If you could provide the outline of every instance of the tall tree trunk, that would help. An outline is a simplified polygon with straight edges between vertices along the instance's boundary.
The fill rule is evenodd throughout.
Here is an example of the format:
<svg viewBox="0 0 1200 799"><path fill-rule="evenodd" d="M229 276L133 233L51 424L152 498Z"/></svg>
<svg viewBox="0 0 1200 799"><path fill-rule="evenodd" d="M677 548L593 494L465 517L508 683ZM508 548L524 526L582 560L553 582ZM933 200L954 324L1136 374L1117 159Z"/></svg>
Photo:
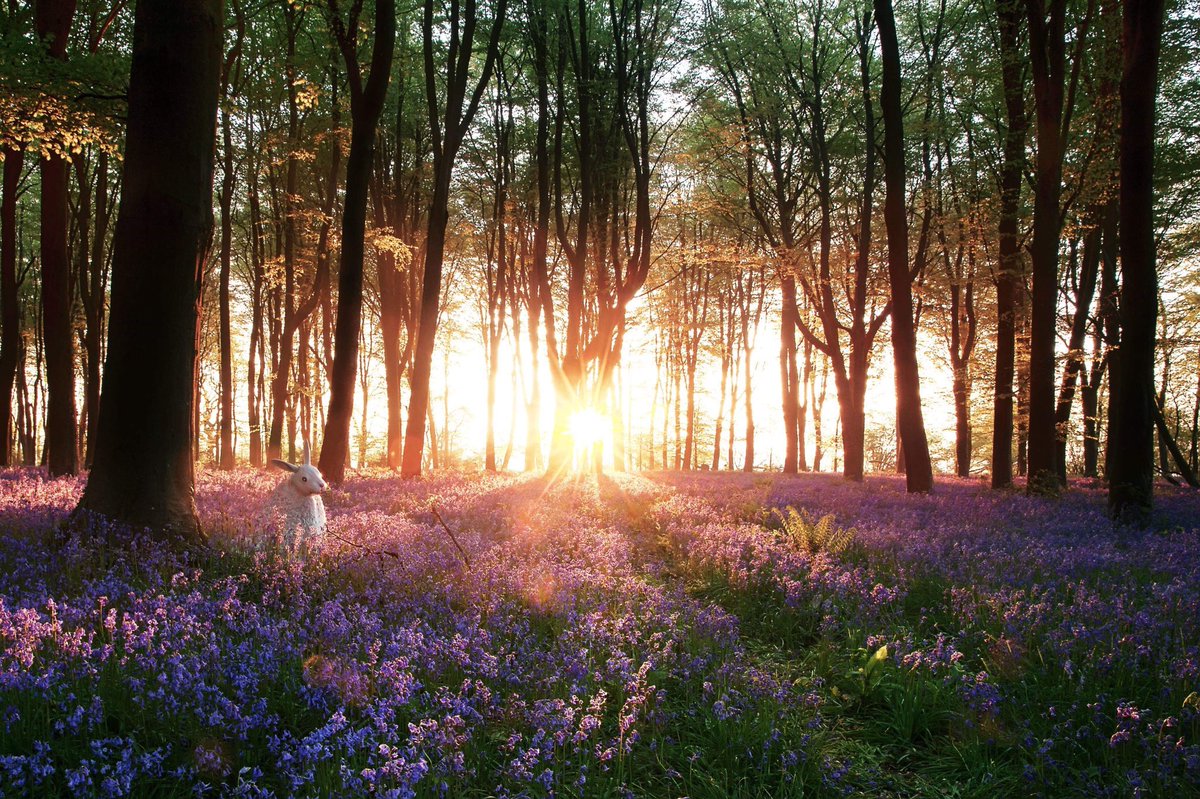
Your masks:
<svg viewBox="0 0 1200 799"><path fill-rule="evenodd" d="M816 379L812 382L810 404L812 411L814 434L814 455L812 463L812 471L820 473L823 454L823 440L822 419L823 409L827 393L829 365L828 360L825 360L822 366L821 385L819 394L816 389Z"/></svg>
<svg viewBox="0 0 1200 799"><path fill-rule="evenodd" d="M123 188L114 239L112 300L108 351L98 423L94 465L75 516L97 514L119 523L157 528L161 535L193 540L203 537L194 506L194 469L191 452L200 277L212 227L213 165L224 17L221 0L142 0L136 5Z"/></svg>
<svg viewBox="0 0 1200 799"><path fill-rule="evenodd" d="M743 471L750 472L754 470L755 446L755 430L752 400L752 349L748 335L748 327L744 319L742 329L744 364L743 379L744 383L743 392L745 423L745 448L743 466Z"/></svg>
<svg viewBox="0 0 1200 799"><path fill-rule="evenodd" d="M1026 132L1028 125L1025 112L1023 66L1019 45L1020 25L1020 0L996 0L996 12L999 22L1001 52L1003 60L1002 73L1006 118L1003 158L1000 169L999 256L996 303L997 320L995 376L993 402L993 423L991 485L994 489L1011 486L1013 475L1014 388L1018 295L1022 282L1022 268L1018 230L1021 202L1020 197L1024 174Z"/></svg>
<svg viewBox="0 0 1200 799"><path fill-rule="evenodd" d="M724 326L726 312L724 306L726 301L723 296L718 296L718 302L723 306L717 311L721 316L722 323L721 338L721 376L716 419L715 420L712 457L710 463L710 471L718 471L720 464L720 456L723 439L724 411L726 399L730 366L730 356L726 341L726 333Z"/></svg>
<svg viewBox="0 0 1200 799"><path fill-rule="evenodd" d="M277 358L271 381L271 417L266 446L267 461L281 458L284 424L292 399L288 390L292 379L293 341L300 322L295 311L297 230L299 175L300 124L296 56L296 47L301 25L301 6L290 2L282 4L286 39L284 68L287 97L287 133L284 174L284 188L278 209L282 217L278 222L282 230L284 279L280 301L282 308L276 352ZM288 454L288 460L294 460L294 434L289 438L293 443ZM290 420L294 432L294 414Z"/></svg>
<svg viewBox="0 0 1200 799"><path fill-rule="evenodd" d="M22 465L33 466L36 462L35 432L37 415L34 410L34 402L27 379L25 364L26 364L24 339L18 338L19 347L17 361L18 366L16 375L17 433L20 448Z"/></svg>
<svg viewBox="0 0 1200 799"><path fill-rule="evenodd" d="M1058 434L1055 428L1055 351L1057 336L1058 265L1061 227L1061 199L1065 128L1063 116L1065 101L1065 0L1026 0L1032 64L1037 145L1036 153L1033 234L1031 249L1032 279L1030 318L1028 455L1028 490L1033 493L1058 491L1059 483L1055 468L1056 441Z"/></svg>
<svg viewBox="0 0 1200 799"><path fill-rule="evenodd" d="M106 246L111 214L109 202L108 177L109 154L102 151L97 158L95 220L89 269L85 280L81 275L80 290L86 324L83 342L86 359L84 398L87 423L85 463L89 469L92 464L102 376L102 339L106 306L105 297L108 269Z"/></svg>
<svg viewBox="0 0 1200 799"><path fill-rule="evenodd" d="M538 362L539 339L537 310L532 302L526 308L526 324L530 355L530 391L526 409L526 439L524 451L525 455L524 471L534 471L542 469L541 416L541 393Z"/></svg>
<svg viewBox="0 0 1200 799"><path fill-rule="evenodd" d="M12 465L13 395L14 384L21 359L20 313L17 294L18 288L16 263L17 257L16 203L18 186L24 158L23 150L6 147L4 154L2 193L0 197L0 468Z"/></svg>
<svg viewBox="0 0 1200 799"><path fill-rule="evenodd" d="M403 477L416 477L420 475L425 435L425 420L432 412L429 395L436 327L438 321L448 210L450 173L441 165L435 164L435 181L429 215L420 313L414 359L413 373L410 379L410 398L401 472Z"/></svg>
<svg viewBox="0 0 1200 799"><path fill-rule="evenodd" d="M1192 471L1196 472L1200 471L1200 434L1200 369L1197 369L1197 389L1193 404L1188 460ZM1200 358L1196 363L1200 367Z"/></svg>
<svg viewBox="0 0 1200 799"><path fill-rule="evenodd" d="M257 165L252 158L248 165L250 226L251 236L251 328L249 336L247 367L247 404L249 436L249 460L251 467L263 466L262 430L260 408L260 376L258 366L264 347L263 332L265 266L265 247L258 190ZM253 154L253 145L249 144L249 152Z"/></svg>
<svg viewBox="0 0 1200 799"><path fill-rule="evenodd" d="M1018 336L1018 352L1016 376L1017 385L1016 398L1016 447L1017 451L1016 466L1018 476L1024 477L1028 475L1028 443L1029 435L1028 424L1029 390L1028 320L1023 318Z"/></svg>
<svg viewBox="0 0 1200 799"><path fill-rule="evenodd" d="M1069 338L1066 364L1055 410L1055 422L1059 435L1056 444L1056 473L1061 483L1065 486L1067 478L1067 444L1065 432L1069 423L1076 387L1084 366L1084 343L1099 270L1101 239L1101 229L1102 209L1095 209L1091 217L1095 226L1085 236L1075 299L1075 306Z"/></svg>
<svg viewBox="0 0 1200 799"><path fill-rule="evenodd" d="M1152 506L1154 409L1153 404L1155 332L1158 306L1153 188L1155 104L1164 10L1163 0L1126 0L1123 15L1123 69L1121 87L1120 179L1121 343L1112 381L1112 395L1108 443L1110 450L1121 453L1109 462L1109 509L1114 518L1139 522L1147 517Z"/></svg>
<svg viewBox="0 0 1200 799"><path fill-rule="evenodd" d="M905 205L905 175L900 60L891 0L875 0L874 4L882 54L883 76L880 96L884 122L885 217L887 231L889 275L891 290L891 323L897 399L897 424L903 445L907 489L910 493L931 491L933 483L932 468L922 416L919 373L916 355L916 338L912 310L912 278L908 263L908 235Z"/></svg>
<svg viewBox="0 0 1200 799"><path fill-rule="evenodd" d="M337 317L333 361L329 376L330 397L319 467L329 481L335 484L343 482L349 451L349 438L355 389L362 306L364 244L367 199L376 131L387 88L395 41L396 19L394 0L377 0L370 73L364 88L357 56L357 14L352 14L351 24L342 29L335 3L331 3L331 14L348 72L351 92L351 142L347 164L338 283Z"/></svg>
<svg viewBox="0 0 1200 799"><path fill-rule="evenodd" d="M1100 422L1099 394L1106 372L1111 372L1110 361L1111 348L1117 346L1119 339L1119 322L1117 270L1117 230L1119 209L1117 203L1111 201L1106 204L1101 226L1100 271L1100 289L1096 305L1090 370L1081 387L1081 407L1084 425L1083 448L1085 477L1098 477L1100 472L1099 453L1099 438Z"/></svg>
<svg viewBox="0 0 1200 799"><path fill-rule="evenodd" d="M419 325L416 343L401 474L405 477L420 476L427 413L429 406L429 386L441 298L442 275L449 210L449 190L455 160L467 128L471 123L495 65L507 0L498 1L481 74L469 98L467 94L475 28L477 22L475 0L467 0L461 22L457 17L451 22L457 32L462 24L461 38L452 36L447 60L448 68L444 114L439 114L436 70L434 64L434 0L425 0L422 26L426 87L430 126L434 133L433 193L429 211ZM443 430L443 437L448 440L448 430Z"/></svg>
<svg viewBox="0 0 1200 799"><path fill-rule="evenodd" d="M403 375L400 339L403 320L400 294L404 283L396 264L396 255L382 251L378 257L378 274L380 301L380 329L383 342L383 356L385 371L385 387L387 398L387 426L386 461L389 468L394 470L400 467L402 448L402 381Z"/></svg>
<svg viewBox="0 0 1200 799"><path fill-rule="evenodd" d="M781 279L782 301L779 362L780 366L782 405L785 433L785 455L782 470L784 474L795 474L798 470L798 428L800 379L796 367L796 335L798 316L795 279L789 272ZM788 263L784 268L790 271L791 267Z"/></svg>
<svg viewBox="0 0 1200 799"><path fill-rule="evenodd" d="M797 371L800 377L797 389L798 407L797 430L797 467L798 471L805 472L810 470L807 456L806 445L807 426L810 407L808 399L809 385L813 378L813 365L812 361L814 348L811 342L806 341L803 348L804 365L802 369Z"/></svg>
<svg viewBox="0 0 1200 799"><path fill-rule="evenodd" d="M219 307L219 346L220 350L219 407L219 426L218 467L223 470L233 469L235 462L235 454L233 448L233 384L230 303L230 281L232 246L232 219L231 206L234 182L232 137L229 111L221 110L221 121L223 132L223 171L220 195L220 215L221 235L218 297Z"/></svg>
<svg viewBox="0 0 1200 799"><path fill-rule="evenodd" d="M53 476L74 474L78 468L73 342L71 314L70 267L68 256L68 164L63 156L55 154L41 158L41 291L48 397L45 435L49 472ZM37 36L47 42L51 58L65 61L67 44L76 4L74 0L39 0L35 5L35 27Z"/></svg>

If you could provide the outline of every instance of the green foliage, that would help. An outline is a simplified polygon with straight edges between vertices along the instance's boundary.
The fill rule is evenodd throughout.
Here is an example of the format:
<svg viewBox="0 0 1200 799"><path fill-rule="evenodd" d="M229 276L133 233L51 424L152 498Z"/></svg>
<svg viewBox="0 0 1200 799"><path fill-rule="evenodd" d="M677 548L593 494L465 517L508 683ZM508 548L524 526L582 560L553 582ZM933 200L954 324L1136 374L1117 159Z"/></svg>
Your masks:
<svg viewBox="0 0 1200 799"><path fill-rule="evenodd" d="M117 13L102 38L95 20L84 19L87 13L100 14L88 8L76 15L77 22L94 26L86 36L73 36L66 61L51 58L33 33L32 2L0 18L0 148L22 148L42 156L59 155L69 158L94 148L116 154L122 131L130 58L126 40L132 12Z"/></svg>
<svg viewBox="0 0 1200 799"><path fill-rule="evenodd" d="M853 528L841 528L836 526L834 514L828 514L815 521L807 512L789 506L783 510L775 509L774 514L782 526L782 532L795 547L813 555L824 553L835 556L843 554L855 540L856 532Z"/></svg>

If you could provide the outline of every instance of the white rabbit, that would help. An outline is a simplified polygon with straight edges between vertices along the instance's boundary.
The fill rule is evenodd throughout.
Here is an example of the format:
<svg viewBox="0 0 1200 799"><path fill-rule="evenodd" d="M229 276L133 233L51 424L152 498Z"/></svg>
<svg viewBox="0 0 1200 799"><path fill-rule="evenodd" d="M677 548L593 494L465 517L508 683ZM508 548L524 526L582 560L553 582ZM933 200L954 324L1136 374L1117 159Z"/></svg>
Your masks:
<svg viewBox="0 0 1200 799"><path fill-rule="evenodd" d="M321 493L328 487L320 472L311 462L307 440L304 444L304 458L302 466L273 458L271 463L290 474L271 492L268 509L279 511L283 519L282 542L286 555L296 554L298 542L300 556L304 557L312 540L324 533L326 526L326 515Z"/></svg>

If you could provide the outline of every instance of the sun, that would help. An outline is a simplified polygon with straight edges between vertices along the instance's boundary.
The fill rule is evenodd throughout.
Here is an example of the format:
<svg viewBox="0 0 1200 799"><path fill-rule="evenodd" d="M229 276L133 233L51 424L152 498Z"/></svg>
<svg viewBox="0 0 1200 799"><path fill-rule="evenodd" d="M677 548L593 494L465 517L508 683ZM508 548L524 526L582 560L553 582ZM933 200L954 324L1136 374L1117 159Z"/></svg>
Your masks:
<svg viewBox="0 0 1200 799"><path fill-rule="evenodd" d="M584 407L571 414L568 425L569 434L572 440L576 458L586 456L598 444L604 441L608 434L611 426L609 418L593 408Z"/></svg>

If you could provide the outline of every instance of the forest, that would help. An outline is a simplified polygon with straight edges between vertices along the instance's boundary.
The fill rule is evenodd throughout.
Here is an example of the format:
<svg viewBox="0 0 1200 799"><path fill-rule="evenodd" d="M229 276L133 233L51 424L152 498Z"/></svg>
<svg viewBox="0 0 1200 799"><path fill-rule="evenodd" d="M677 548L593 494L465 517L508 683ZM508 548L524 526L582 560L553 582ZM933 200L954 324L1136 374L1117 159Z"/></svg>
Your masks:
<svg viewBox="0 0 1200 799"><path fill-rule="evenodd" d="M0 620L0 796L1114 796L1186 796L1200 791L1200 3L1178 0L4 0L0 12Z"/></svg>

